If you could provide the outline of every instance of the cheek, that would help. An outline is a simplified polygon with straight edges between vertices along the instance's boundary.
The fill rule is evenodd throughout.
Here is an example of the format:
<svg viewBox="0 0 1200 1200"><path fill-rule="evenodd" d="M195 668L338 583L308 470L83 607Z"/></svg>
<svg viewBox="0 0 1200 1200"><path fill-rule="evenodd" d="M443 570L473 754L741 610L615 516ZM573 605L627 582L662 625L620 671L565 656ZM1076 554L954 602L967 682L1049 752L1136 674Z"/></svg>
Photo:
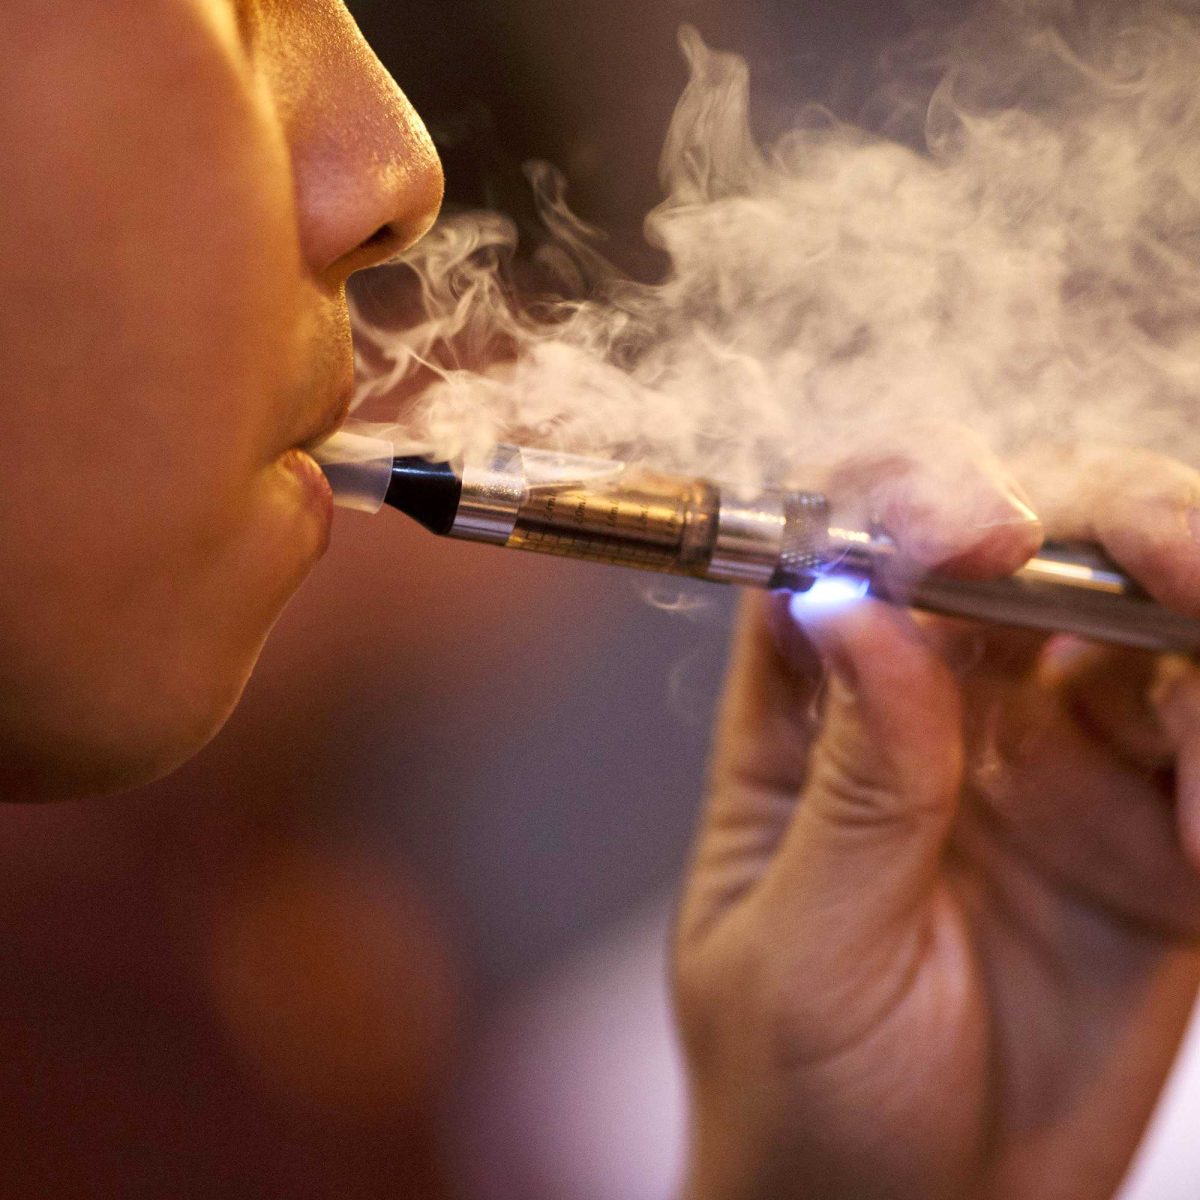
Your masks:
<svg viewBox="0 0 1200 1200"><path fill-rule="evenodd" d="M8 444L24 463L50 465L47 437L64 437L89 452L92 486L135 484L148 507L171 499L170 479L183 477L204 492L225 486L266 454L303 367L303 321L314 299L300 260L290 171L285 147L262 93L221 42L185 5L150 4L143 58L104 54L96 35L60 46L52 83L31 80L12 111L34 114L33 126L15 139L18 150L0 170L8 218L0 234L9 285L0 301L0 340L10 387L2 418Z"/></svg>
<svg viewBox="0 0 1200 1200"><path fill-rule="evenodd" d="M5 382L0 428L6 474L0 517L8 580L0 604L0 761L19 742L31 762L50 744L60 760L111 760L99 773L117 777L112 763L127 755L130 774L153 772L195 748L222 720L278 611L322 547L324 532L297 482L276 463L310 372L318 296L300 261L287 152L262 94L205 19L203 5L153 2L139 7L140 37L131 45L127 5L94 6L95 16L55 35L27 76L8 76L0 140L13 151L0 166L7 219L0 226L0 252L8 275L0 304L0 364Z"/></svg>

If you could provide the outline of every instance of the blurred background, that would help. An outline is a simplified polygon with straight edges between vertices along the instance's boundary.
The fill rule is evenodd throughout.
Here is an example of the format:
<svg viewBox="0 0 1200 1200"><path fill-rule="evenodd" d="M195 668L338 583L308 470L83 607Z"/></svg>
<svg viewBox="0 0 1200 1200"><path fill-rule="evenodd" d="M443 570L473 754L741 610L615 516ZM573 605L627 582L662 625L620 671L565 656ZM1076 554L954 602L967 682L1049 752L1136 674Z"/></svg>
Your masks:
<svg viewBox="0 0 1200 1200"><path fill-rule="evenodd" d="M702 788L709 720L722 668L733 597L715 588L687 592L617 571L440 542L392 516L339 515L332 552L283 618L233 724L201 758L169 782L117 802L0 812L0 1016L6 1053L0 1057L0 1149L6 1197L378 1200L669 1200L680 1163L685 1108L666 1001L664 939ZM576 210L609 233L611 254L632 272L651 276L658 265L640 242L641 220L655 200L657 151L685 75L674 37L681 20L752 61L759 132L768 136L811 98L854 118L869 95L882 47L908 26L904 4L709 0L359 0L351 6L372 43L427 119L446 161L450 206L501 208L538 238L521 163L545 158L565 170ZM1194 1199L1200 1171L1186 1128L1200 1089L1185 1071L1130 1197Z"/></svg>

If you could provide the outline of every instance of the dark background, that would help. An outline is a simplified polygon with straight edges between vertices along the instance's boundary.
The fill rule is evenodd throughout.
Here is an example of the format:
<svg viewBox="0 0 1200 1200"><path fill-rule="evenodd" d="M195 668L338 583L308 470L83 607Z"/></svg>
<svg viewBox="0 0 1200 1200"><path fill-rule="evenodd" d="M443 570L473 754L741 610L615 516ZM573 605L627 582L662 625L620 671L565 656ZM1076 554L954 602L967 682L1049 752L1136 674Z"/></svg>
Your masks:
<svg viewBox="0 0 1200 1200"><path fill-rule="evenodd" d="M754 111L759 135L770 139L806 101L817 100L850 119L858 118L875 85L879 55L912 27L909 5L899 0L844 5L821 0L803 4L779 0L664 0L592 2L585 0L459 0L412 5L388 0L358 0L350 5L365 33L428 122L444 156L450 203L520 211L525 199L518 168L528 158L546 159L567 172L576 209L620 237L635 237L644 215L657 199L656 167L663 134L687 76L675 43L679 25L692 22L713 46L746 54L754 72Z"/></svg>

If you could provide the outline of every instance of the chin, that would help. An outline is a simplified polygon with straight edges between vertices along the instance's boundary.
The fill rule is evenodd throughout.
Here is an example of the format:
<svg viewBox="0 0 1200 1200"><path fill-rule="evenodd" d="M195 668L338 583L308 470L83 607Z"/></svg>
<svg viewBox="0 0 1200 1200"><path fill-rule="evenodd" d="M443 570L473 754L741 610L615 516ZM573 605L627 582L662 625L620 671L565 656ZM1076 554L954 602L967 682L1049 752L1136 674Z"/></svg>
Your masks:
<svg viewBox="0 0 1200 1200"><path fill-rule="evenodd" d="M257 658L261 638L251 653L227 654L218 670L209 659L206 668L172 678L158 675L153 684L132 688L98 678L60 694L52 718L26 725L16 733L0 728L0 800L22 803L42 803L110 796L156 782L179 768L207 745L223 727L238 702ZM108 703L97 704L94 697L108 695Z"/></svg>
<svg viewBox="0 0 1200 1200"><path fill-rule="evenodd" d="M197 720L194 715L180 724L142 722L134 729L113 727L108 736L98 736L98 731L89 730L86 736L64 732L51 736L49 748L41 752L28 750L7 754L0 766L0 800L19 803L47 803L112 796L159 781L175 771L204 748L221 729L233 708L233 702L214 707L204 720Z"/></svg>
<svg viewBox="0 0 1200 1200"><path fill-rule="evenodd" d="M265 471L247 500L240 500L212 547L200 537L156 561L151 571L137 554L111 555L113 573L133 581L119 605L106 609L89 594L80 603L91 615L81 622L72 598L53 606L54 620L42 615L40 645L66 648L70 653L32 655L23 663L0 664L0 801L44 802L112 795L158 781L192 758L219 732L238 703L271 627L326 547L329 520L321 488L305 477L306 463L302 455ZM202 530L207 538L214 523L206 521Z"/></svg>

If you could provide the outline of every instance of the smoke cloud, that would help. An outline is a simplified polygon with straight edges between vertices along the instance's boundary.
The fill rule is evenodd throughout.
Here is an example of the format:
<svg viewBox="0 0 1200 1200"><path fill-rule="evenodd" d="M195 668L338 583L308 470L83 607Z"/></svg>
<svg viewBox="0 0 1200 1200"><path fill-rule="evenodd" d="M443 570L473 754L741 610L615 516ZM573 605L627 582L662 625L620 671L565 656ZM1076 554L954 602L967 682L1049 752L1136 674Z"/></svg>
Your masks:
<svg viewBox="0 0 1200 1200"><path fill-rule="evenodd" d="M450 217L390 271L419 280L421 312L399 329L358 318L364 399L375 401L429 382L401 419L404 442L436 458L515 439L582 453L630 457L726 479L762 482L801 462L834 461L852 447L923 435L943 421L966 423L1003 454L1035 441L1104 441L1166 449L1200 464L1200 99L1200 11L1197 4L993 0L960 25L915 39L894 54L872 133L811 107L771 146L756 145L748 117L749 73L744 60L708 49L693 29L680 34L691 75L666 139L661 171L665 199L646 219L646 238L669 257L669 272L654 286L627 280L600 255L598 237L569 212L559 176L543 165L530 173L552 241L539 251L540 265L576 298L532 303L515 295L502 268L515 252L514 225L495 213Z"/></svg>

